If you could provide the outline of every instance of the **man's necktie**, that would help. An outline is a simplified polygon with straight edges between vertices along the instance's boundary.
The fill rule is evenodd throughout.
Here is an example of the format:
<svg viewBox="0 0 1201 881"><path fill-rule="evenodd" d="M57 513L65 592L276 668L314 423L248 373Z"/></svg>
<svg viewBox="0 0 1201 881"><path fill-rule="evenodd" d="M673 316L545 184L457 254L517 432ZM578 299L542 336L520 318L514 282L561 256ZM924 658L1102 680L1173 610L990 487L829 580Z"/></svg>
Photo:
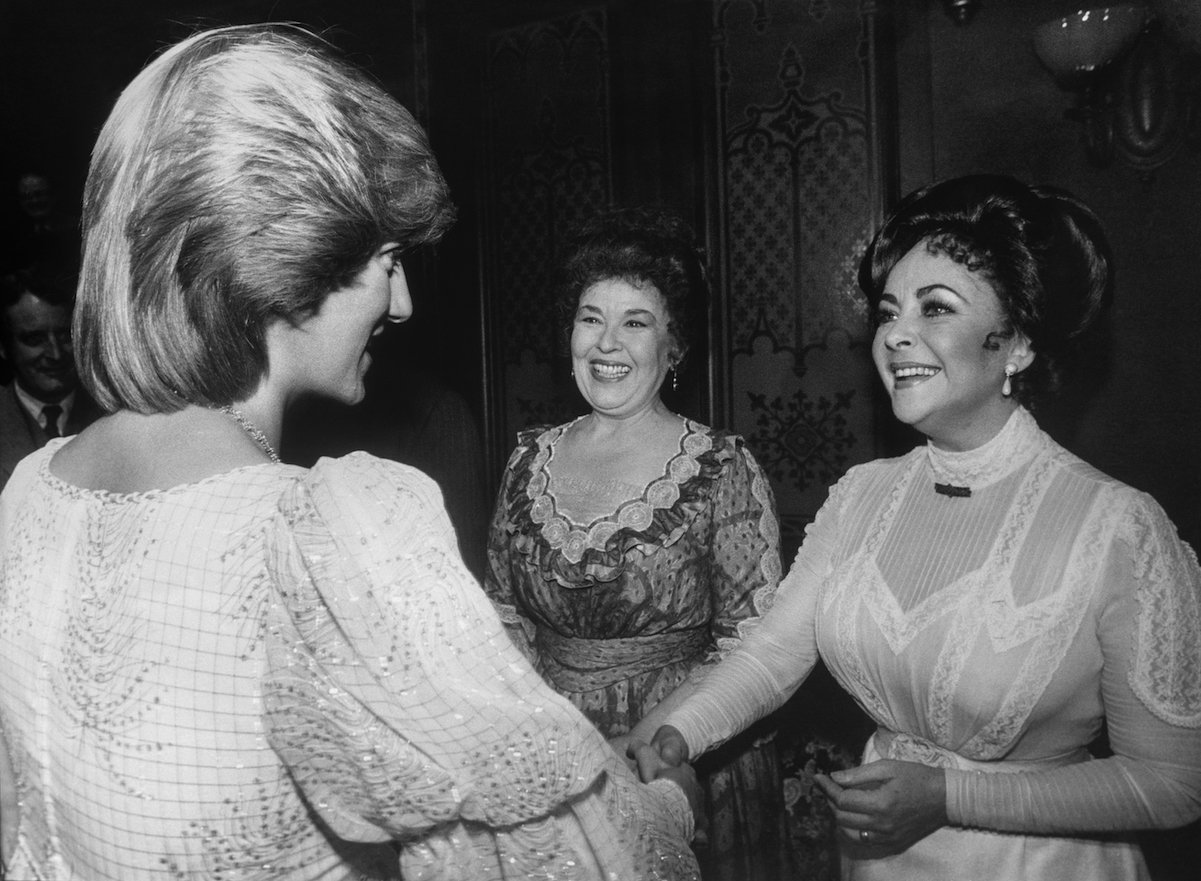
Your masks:
<svg viewBox="0 0 1201 881"><path fill-rule="evenodd" d="M59 428L58 421L62 411L62 407L54 404L50 404L43 407L42 412L45 422L45 432L49 438L58 438L61 434Z"/></svg>

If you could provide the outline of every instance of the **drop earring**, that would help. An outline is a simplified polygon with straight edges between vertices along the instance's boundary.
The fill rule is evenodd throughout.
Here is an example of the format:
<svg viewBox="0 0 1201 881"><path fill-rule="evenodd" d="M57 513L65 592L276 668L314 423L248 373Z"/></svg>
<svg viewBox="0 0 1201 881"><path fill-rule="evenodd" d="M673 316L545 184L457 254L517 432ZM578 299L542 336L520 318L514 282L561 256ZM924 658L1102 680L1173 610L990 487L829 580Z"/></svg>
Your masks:
<svg viewBox="0 0 1201 881"><path fill-rule="evenodd" d="M1010 397L1012 393L1012 387L1011 378L1017 371L1016 365L1012 363L1006 363L1004 370L1005 376L1002 387L1001 392L1004 397Z"/></svg>
<svg viewBox="0 0 1201 881"><path fill-rule="evenodd" d="M670 368L671 372L671 387L673 392L677 390L678 386L678 375L675 367Z"/></svg>

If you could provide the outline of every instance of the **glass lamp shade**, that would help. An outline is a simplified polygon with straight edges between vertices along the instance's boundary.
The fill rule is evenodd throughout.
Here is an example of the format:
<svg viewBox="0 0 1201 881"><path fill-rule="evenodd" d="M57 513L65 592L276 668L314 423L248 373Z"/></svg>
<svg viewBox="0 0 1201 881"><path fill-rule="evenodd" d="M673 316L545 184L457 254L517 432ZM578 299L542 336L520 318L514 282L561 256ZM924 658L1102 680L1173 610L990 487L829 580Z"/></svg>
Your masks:
<svg viewBox="0 0 1201 881"><path fill-rule="evenodd" d="M1139 5L1120 5L1079 10L1067 16L1047 22L1036 29L1034 36L1034 49L1040 60L1056 78L1067 79L1097 70L1121 56L1137 39L1148 19L1147 9Z"/></svg>

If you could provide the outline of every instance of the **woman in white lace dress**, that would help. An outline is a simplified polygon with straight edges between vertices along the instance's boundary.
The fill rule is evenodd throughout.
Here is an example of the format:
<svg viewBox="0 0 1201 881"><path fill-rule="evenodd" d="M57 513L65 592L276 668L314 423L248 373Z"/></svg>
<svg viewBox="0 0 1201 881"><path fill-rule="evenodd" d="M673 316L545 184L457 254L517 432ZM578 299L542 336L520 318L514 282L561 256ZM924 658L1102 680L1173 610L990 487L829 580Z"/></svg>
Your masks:
<svg viewBox="0 0 1201 881"><path fill-rule="evenodd" d="M577 710L547 687L507 637L491 605L463 565L435 483L416 470L359 453L304 469L279 463L276 453L285 406L310 392L353 403L362 397L370 340L413 311L400 254L437 238L453 218L447 190L420 126L391 96L297 29L256 26L204 32L168 50L139 75L120 98L96 145L84 205L85 254L75 328L81 375L110 414L75 438L55 441L22 462L0 498L0 705L3 856L11 879L358 879L695 878L695 861L687 847L698 788L691 771L643 785Z"/></svg>
<svg viewBox="0 0 1201 881"><path fill-rule="evenodd" d="M1089 467L1042 432L1024 402L1048 387L1064 357L1103 310L1110 286L1108 249L1096 217L1069 194L996 176L974 176L938 183L907 198L878 233L860 269L860 282L877 317L873 356L897 418L923 432L928 442L904 456L854 467L831 491L761 627L687 701L678 701L655 738L664 757L695 756L732 735L792 694L819 656L878 725L859 767L823 778L844 842L844 876L855 879L1023 879L1101 881L1147 877L1132 830L1182 826L1201 815L1201 576L1195 555L1153 499ZM1088 751L1105 724L1112 755L1098 759Z"/></svg>

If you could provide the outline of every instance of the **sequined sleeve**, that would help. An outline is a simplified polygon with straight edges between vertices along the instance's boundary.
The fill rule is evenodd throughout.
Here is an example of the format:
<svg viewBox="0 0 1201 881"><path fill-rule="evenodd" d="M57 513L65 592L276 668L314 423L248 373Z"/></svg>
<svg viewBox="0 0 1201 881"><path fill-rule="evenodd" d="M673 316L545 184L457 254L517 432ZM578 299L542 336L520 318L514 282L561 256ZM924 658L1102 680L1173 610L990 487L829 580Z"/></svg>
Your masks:
<svg viewBox="0 0 1201 881"><path fill-rule="evenodd" d="M358 453L339 460L324 460L282 498L271 562L278 595L269 616L269 675L265 687L265 713L270 740L313 806L336 834L352 840L401 840L401 868L406 877L477 878L567 877L692 878L696 865L685 843L691 821L682 791L670 783L644 787L578 712L546 686L508 639L491 605L460 560L435 484L413 469Z"/></svg>

